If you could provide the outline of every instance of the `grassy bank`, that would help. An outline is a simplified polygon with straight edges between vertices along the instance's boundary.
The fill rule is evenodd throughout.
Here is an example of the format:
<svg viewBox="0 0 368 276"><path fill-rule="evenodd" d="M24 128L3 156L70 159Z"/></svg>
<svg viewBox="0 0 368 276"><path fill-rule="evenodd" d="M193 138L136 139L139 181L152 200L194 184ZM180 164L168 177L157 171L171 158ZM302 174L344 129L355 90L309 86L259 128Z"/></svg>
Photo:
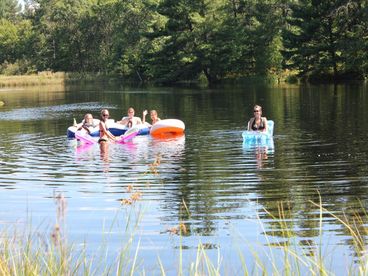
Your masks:
<svg viewBox="0 0 368 276"><path fill-rule="evenodd" d="M33 86L58 84L73 83L123 83L133 85L140 85L144 82L138 80L126 79L119 75L111 74L80 72L57 72L55 73L47 71L31 75L0 75L0 87ZM311 76L310 78L300 79L297 71L291 71L285 70L277 74L241 76L229 76L214 84L209 84L207 80L202 76L195 80L189 81L184 81L172 83L166 83L165 85L186 86L197 86L202 87L224 85L242 85L252 83L294 84L307 83L323 84L340 82L342 83L357 80L361 81L365 78L351 78L343 77L334 79L330 76L325 75L315 76ZM159 86L164 84L152 80L145 83L158 85Z"/></svg>
<svg viewBox="0 0 368 276"><path fill-rule="evenodd" d="M61 72L54 73L50 72L40 72L39 74L29 75L18 75L12 76L0 75L0 87L5 87L28 86L51 85L58 84L64 84L67 78L67 76L65 73Z"/></svg>
<svg viewBox="0 0 368 276"><path fill-rule="evenodd" d="M75 73L56 72L56 73L45 71L47 72L39 72L38 74L26 75L0 75L0 87L15 87L34 86L51 85L71 83L75 82L80 83L86 82L91 83L89 82L105 83L109 83L122 82L123 80L120 76L114 75L109 75L94 73L81 73L73 72Z"/></svg>
<svg viewBox="0 0 368 276"><path fill-rule="evenodd" d="M0 87L14 87L47 85L71 83L77 82L78 83L88 82L106 83L127 83L133 85L140 85L143 83L138 80L133 80L125 79L121 76L112 74L91 73L85 72L77 73L79 72L57 72L55 73L46 71L30 75L0 75ZM286 74L282 76L271 75L267 76L250 76L235 78L226 78L215 85L233 84L234 85L240 85L244 83L261 82L271 83L290 82L297 83L298 81L291 73ZM198 86L202 86L200 87L211 85L202 77L197 80L172 83L171 85ZM149 83L157 85L163 85L153 80Z"/></svg>
<svg viewBox="0 0 368 276"><path fill-rule="evenodd" d="M269 217L274 220L276 228L281 229L276 236L265 232L267 243L259 245L242 237L245 233L240 234L232 246L233 250L238 252L238 260L227 259L218 248L215 258L209 257L208 250L205 245L199 242L195 256L190 259L185 259L182 241L185 237L185 228L179 225L177 231L170 231L170 235L178 236L180 243L177 249L175 271L175 275L322 275L335 275L340 273L346 275L367 275L368 260L365 253L367 231L364 226L367 220L365 211L348 218L344 215L336 216L325 209L321 203L310 203L320 210L316 217L319 224L320 236L315 238L309 245L301 244L296 238L289 212L285 207L289 204L280 204L275 214L268 213ZM47 233L42 235L30 232L19 236L16 231L6 231L1 234L0 261L0 275L132 275L159 274L165 275L169 272L158 255L156 267L144 267L144 260L140 255L140 239L138 235L138 226L142 214L137 214L136 201L132 204L123 204L129 210L127 214L135 214L136 219L129 216L125 229L130 229L126 239L120 251L115 253L113 260L107 257L108 248L106 244L102 244L99 252L90 253L87 245L80 247L68 244L63 223L63 209L65 205L65 199L61 196L57 196L58 205L57 224ZM341 265L341 259L334 259L333 251L339 248L328 248L328 255L321 246L323 233L322 226L324 216L332 219L343 228L346 235L350 238L354 256L349 255L345 260L343 271L336 271L336 265ZM246 258L244 251L251 252ZM137 241L133 247L133 240Z"/></svg>

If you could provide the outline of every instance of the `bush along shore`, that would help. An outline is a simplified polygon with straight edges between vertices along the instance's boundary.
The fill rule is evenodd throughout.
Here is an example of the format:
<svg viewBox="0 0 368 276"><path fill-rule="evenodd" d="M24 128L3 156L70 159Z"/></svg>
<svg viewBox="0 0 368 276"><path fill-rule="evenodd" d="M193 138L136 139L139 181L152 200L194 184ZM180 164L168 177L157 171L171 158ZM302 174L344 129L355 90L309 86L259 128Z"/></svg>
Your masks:
<svg viewBox="0 0 368 276"><path fill-rule="evenodd" d="M156 82L167 85L179 82L195 81L202 75L211 86L231 76L254 76L272 74L282 74L282 70L297 70L301 79L341 80L360 80L366 78L368 74L367 27L368 5L366 0L343 1L283 0L230 1L226 0L210 1L164 0L158 1L135 0L133 5L120 0L103 0L99 1L81 0L71 6L71 0L53 0L51 6L49 1L32 1L2 0L0 7L0 74L25 74L47 70L67 72L91 72L109 74L119 74L122 78L145 82Z"/></svg>

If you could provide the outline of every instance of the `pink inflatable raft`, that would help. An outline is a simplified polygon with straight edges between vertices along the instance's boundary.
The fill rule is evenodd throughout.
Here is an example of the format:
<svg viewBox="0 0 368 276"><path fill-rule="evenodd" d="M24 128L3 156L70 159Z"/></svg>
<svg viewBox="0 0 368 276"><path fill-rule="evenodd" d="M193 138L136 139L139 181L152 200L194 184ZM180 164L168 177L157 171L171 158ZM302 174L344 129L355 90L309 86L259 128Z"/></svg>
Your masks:
<svg viewBox="0 0 368 276"><path fill-rule="evenodd" d="M120 136L119 137L115 142L120 143L124 143L132 139L137 135L138 135L141 129L142 128L137 127L133 127L129 129L122 135ZM86 144L94 144L98 143L98 137L93 137L87 133L83 131L76 131L75 134L75 138Z"/></svg>

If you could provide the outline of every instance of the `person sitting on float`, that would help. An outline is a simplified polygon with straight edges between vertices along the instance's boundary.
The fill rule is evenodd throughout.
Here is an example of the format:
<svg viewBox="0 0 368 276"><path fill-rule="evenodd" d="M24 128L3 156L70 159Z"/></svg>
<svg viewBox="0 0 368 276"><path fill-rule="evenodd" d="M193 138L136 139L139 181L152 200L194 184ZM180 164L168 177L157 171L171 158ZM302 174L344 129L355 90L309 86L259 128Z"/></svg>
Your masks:
<svg viewBox="0 0 368 276"><path fill-rule="evenodd" d="M98 126L94 123L94 119L92 115L93 114L88 113L86 115L85 113L84 120L83 119L82 123L77 125L77 130L81 130L84 129L90 135L93 129L94 128Z"/></svg>
<svg viewBox="0 0 368 276"><path fill-rule="evenodd" d="M124 117L119 121L116 122L123 125L125 125L129 128L131 128L133 126L140 124L142 124L142 122L140 118L135 116L135 112L134 108L130 107L129 108L127 112L128 113L127 115L129 116Z"/></svg>
<svg viewBox="0 0 368 276"><path fill-rule="evenodd" d="M150 111L150 115L152 122L151 126L152 125L153 125L159 121L161 120L158 116L158 114L156 110L152 110ZM143 124L147 124L150 125L149 123L145 121L145 118L148 113L146 109L145 111L144 109L142 119Z"/></svg>
<svg viewBox="0 0 368 276"><path fill-rule="evenodd" d="M254 131L267 132L268 130L267 119L266 117L262 117L262 107L259 105L255 105L253 109L254 115L254 117L253 117L249 120L247 130L250 131Z"/></svg>

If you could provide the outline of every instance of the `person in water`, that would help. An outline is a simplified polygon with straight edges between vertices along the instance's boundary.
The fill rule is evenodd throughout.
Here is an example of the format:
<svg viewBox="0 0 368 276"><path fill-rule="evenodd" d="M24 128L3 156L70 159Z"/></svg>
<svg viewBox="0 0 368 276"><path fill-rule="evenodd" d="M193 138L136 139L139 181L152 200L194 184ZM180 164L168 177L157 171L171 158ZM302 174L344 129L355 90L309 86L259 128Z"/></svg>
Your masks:
<svg viewBox="0 0 368 276"><path fill-rule="evenodd" d="M92 114L88 113L86 115L85 113L84 119L81 124L78 125L77 130L81 130L83 129L89 134L91 134L91 129L95 128L97 125L94 124L94 120Z"/></svg>
<svg viewBox="0 0 368 276"><path fill-rule="evenodd" d="M138 117L134 116L135 115L135 111L134 108L130 107L128 108L127 114L128 116L123 117L120 121L116 122L125 125L129 128L136 125L141 124L142 124L142 120Z"/></svg>
<svg viewBox="0 0 368 276"><path fill-rule="evenodd" d="M249 120L248 125L248 131L254 131L267 132L268 130L267 121L266 117L262 117L262 107L258 105L255 105L253 109L254 115L254 117Z"/></svg>
<svg viewBox="0 0 368 276"><path fill-rule="evenodd" d="M151 126L152 125L153 125L159 121L161 120L158 116L158 114L156 110L152 110L150 111L150 115L152 122ZM147 110L145 110L143 111L142 122L145 123L146 123L145 118L148 113Z"/></svg>
<svg viewBox="0 0 368 276"><path fill-rule="evenodd" d="M100 144L108 142L110 140L115 141L116 139L116 138L108 129L106 123L109 117L109 112L107 109L103 109L101 112L101 119L99 124L100 136L99 142Z"/></svg>

